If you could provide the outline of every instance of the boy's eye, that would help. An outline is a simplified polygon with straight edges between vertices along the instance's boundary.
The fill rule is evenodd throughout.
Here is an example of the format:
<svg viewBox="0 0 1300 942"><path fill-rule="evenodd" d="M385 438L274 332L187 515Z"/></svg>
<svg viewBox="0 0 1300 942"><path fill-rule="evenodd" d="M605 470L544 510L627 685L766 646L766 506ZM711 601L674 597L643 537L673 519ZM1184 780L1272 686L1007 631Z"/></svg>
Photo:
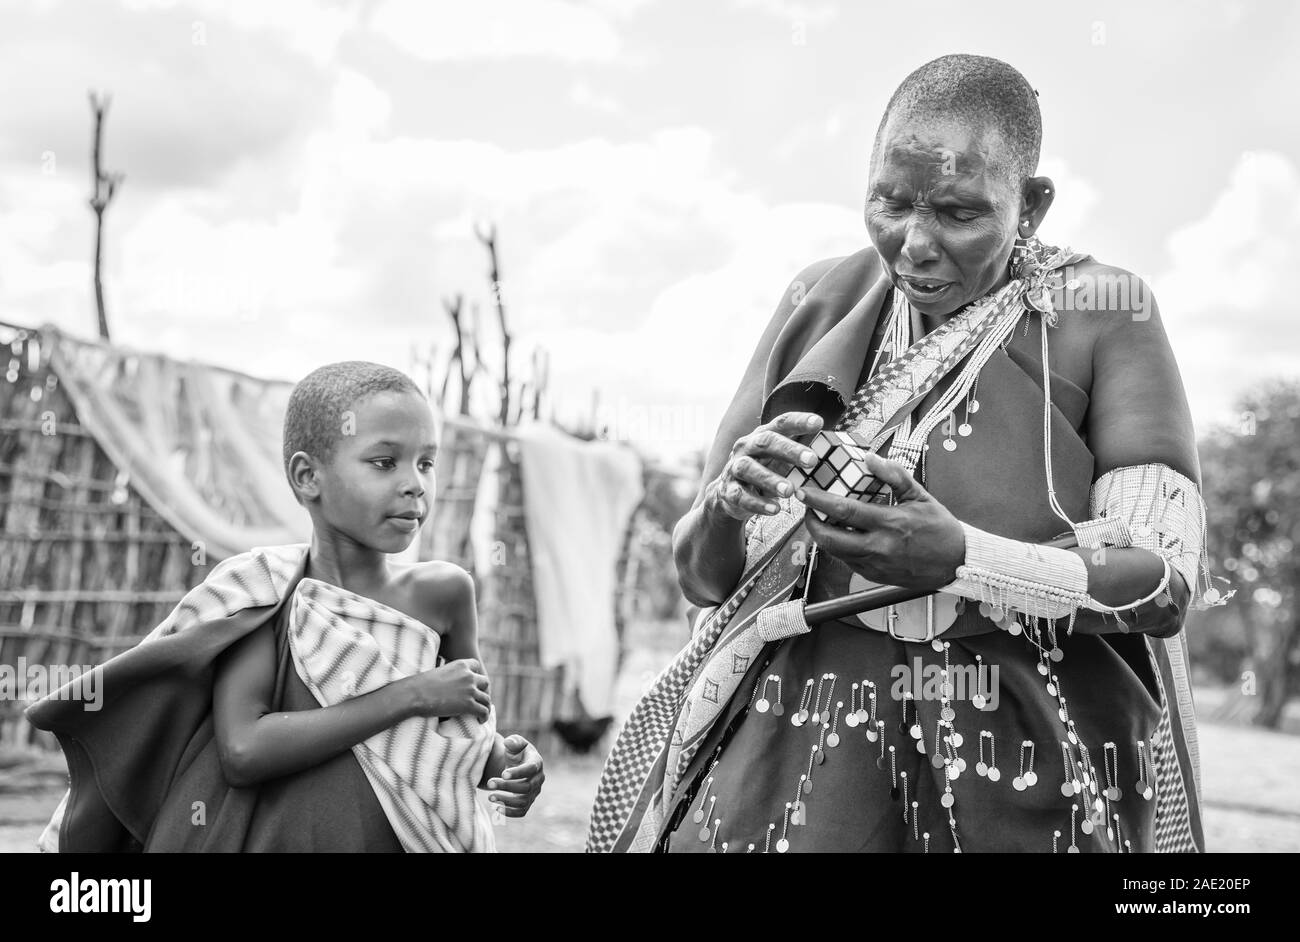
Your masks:
<svg viewBox="0 0 1300 942"><path fill-rule="evenodd" d="M376 459L372 459L370 463L382 469L386 469L393 464L393 459L389 458L380 458Z"/></svg>
<svg viewBox="0 0 1300 942"><path fill-rule="evenodd" d="M420 467L422 471L431 472L434 468L435 462L431 460L425 460L420 463Z"/></svg>

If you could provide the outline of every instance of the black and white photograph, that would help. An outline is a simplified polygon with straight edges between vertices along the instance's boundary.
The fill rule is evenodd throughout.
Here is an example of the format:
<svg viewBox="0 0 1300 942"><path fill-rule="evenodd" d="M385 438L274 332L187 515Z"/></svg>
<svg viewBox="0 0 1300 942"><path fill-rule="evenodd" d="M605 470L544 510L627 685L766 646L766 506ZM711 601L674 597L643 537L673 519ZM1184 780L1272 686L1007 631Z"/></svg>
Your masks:
<svg viewBox="0 0 1300 942"><path fill-rule="evenodd" d="M3 0L0 5L0 853L60 875L29 909L152 917L140 886L110 888L111 863L156 853L1263 854L1300 852L1300 311L1290 280L1300 264L1300 6L1279 0L898 3L878 0ZM1087 871L1093 912L1213 916L1220 930L1249 912L1250 869L1224 856L1187 882L1123 861ZM106 854L110 869L59 867L57 854Z"/></svg>

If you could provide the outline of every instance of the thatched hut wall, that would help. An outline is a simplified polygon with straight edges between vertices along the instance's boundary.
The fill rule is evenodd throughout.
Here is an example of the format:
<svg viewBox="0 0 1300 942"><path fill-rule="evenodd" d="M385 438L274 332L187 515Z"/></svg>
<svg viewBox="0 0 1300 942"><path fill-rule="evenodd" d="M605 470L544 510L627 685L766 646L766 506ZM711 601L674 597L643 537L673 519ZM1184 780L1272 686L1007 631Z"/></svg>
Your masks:
<svg viewBox="0 0 1300 942"><path fill-rule="evenodd" d="M0 664L91 666L136 643L168 614L189 588L200 582L219 559L205 555L148 504L89 432L79 426L75 408L60 386L39 331L0 322L0 579ZM508 435L461 421L449 421L438 468L440 481L436 513L421 535L420 558L451 559L474 574L479 594L481 654L493 679L499 729L522 733L545 747L559 709L560 673L540 667L531 569L518 454ZM55 745L53 738L30 728L22 717L23 701L0 700L0 743ZM468 536L477 501L487 492L496 496L487 565L480 565ZM492 481L482 482L490 451L499 450Z"/></svg>
<svg viewBox="0 0 1300 942"><path fill-rule="evenodd" d="M129 647L166 616L190 586L202 580L216 561L202 555L139 495L77 418L52 369L39 332L0 323L0 491L0 665L93 665ZM19 743L35 740L53 746L52 738L29 728L21 715L24 702L0 699L0 742Z"/></svg>

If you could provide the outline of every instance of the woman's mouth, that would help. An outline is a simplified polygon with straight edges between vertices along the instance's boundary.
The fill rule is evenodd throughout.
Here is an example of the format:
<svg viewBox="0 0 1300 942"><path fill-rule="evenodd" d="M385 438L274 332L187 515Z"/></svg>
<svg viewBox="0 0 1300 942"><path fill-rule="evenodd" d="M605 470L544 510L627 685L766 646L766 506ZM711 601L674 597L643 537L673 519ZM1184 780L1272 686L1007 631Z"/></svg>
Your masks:
<svg viewBox="0 0 1300 942"><path fill-rule="evenodd" d="M953 283L934 279L917 279L900 276L899 283L905 293L914 300L924 302L936 300L946 293Z"/></svg>

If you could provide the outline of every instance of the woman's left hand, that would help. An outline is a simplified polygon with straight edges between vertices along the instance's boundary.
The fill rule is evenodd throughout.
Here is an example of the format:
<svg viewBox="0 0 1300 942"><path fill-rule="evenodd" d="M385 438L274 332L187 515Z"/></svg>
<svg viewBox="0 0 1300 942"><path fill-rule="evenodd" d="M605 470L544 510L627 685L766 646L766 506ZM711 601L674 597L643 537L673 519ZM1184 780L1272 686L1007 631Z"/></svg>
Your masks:
<svg viewBox="0 0 1300 942"><path fill-rule="evenodd" d="M965 562L965 538L960 523L946 507L927 492L902 464L869 452L866 460L867 470L892 489L898 503L892 506L835 496L807 484L795 494L810 509L820 510L828 517L825 523L809 512L804 521L820 549L842 560L853 570L872 582L930 592L955 580L957 567Z"/></svg>
<svg viewBox="0 0 1300 942"><path fill-rule="evenodd" d="M524 817L540 793L545 777L542 758L536 748L522 736L516 734L505 738L503 744L506 752L505 761L506 766L499 776L488 781L487 788L493 791L488 800L499 806L506 817Z"/></svg>

